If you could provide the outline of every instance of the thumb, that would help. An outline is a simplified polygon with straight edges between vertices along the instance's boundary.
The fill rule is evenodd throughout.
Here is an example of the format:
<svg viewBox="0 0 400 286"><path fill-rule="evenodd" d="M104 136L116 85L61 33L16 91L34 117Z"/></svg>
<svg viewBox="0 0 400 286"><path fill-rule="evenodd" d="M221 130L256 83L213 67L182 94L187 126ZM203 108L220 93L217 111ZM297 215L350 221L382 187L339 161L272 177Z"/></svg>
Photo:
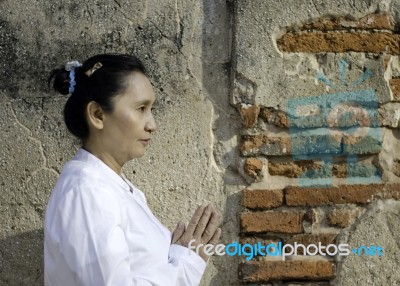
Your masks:
<svg viewBox="0 0 400 286"><path fill-rule="evenodd" d="M172 234L171 244L173 244L177 242L181 237L185 231L185 224L183 222L179 222L175 228L175 229Z"/></svg>

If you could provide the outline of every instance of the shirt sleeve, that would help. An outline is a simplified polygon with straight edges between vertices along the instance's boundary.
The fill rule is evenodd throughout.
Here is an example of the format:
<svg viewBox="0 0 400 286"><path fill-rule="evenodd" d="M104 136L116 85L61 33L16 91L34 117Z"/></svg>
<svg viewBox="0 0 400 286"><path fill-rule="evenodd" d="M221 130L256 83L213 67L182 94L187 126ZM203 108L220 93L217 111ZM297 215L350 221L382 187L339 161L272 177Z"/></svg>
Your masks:
<svg viewBox="0 0 400 286"><path fill-rule="evenodd" d="M196 252L190 253L188 248L177 245L170 245L168 263L163 264L155 263L153 267L138 272L131 268L131 256L122 226L123 214L118 199L111 195L109 190L95 190L91 188L85 188L67 193L58 205L56 215L60 216L56 224L52 226L52 232L58 240L57 244L64 260L63 265L68 265L68 271L72 274L74 281L63 281L68 285L88 285L99 286L103 285L134 286L192 286L199 284L207 264ZM64 277L67 275L59 275Z"/></svg>
<svg viewBox="0 0 400 286"><path fill-rule="evenodd" d="M199 255L185 247L173 244L170 247L170 255L168 264L160 265L142 272L134 278L135 283L133 285L147 286L154 285L165 286L169 285L186 286L199 285L203 274L207 264Z"/></svg>

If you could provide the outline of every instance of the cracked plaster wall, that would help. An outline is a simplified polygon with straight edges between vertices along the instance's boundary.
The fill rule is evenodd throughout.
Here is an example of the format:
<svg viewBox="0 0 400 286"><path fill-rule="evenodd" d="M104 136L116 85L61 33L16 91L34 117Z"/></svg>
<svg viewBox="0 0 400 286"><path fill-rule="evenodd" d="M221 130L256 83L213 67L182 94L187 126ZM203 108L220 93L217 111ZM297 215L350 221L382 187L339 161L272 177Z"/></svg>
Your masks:
<svg viewBox="0 0 400 286"><path fill-rule="evenodd" d="M233 149L236 145L236 128L240 119L228 101L231 28L231 3L224 1L169 0L165 1L143 0L86 1L66 0L57 2L24 0L20 1L0 0L0 132L1 136L0 157L0 226L0 285L43 285L42 225L45 205L64 163L72 157L79 145L66 130L62 118L62 109L67 99L47 90L46 81L51 69L72 59L83 60L92 55L105 52L133 53L143 60L148 69L158 102L155 115L158 129L145 156L126 165L123 171L147 196L150 207L164 224L172 229L178 220L189 219L198 204L212 201L223 215L223 238L225 242L236 239L239 202L238 185L243 183L233 167L237 154ZM203 279L202 285L221 285L237 281L236 261L213 258Z"/></svg>

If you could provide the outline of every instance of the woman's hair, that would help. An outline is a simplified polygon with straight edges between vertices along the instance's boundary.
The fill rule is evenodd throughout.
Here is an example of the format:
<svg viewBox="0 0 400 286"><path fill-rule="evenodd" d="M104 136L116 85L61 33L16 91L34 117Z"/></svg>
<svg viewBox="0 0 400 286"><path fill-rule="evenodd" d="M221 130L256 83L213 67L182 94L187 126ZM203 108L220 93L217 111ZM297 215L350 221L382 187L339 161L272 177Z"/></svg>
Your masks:
<svg viewBox="0 0 400 286"><path fill-rule="evenodd" d="M52 71L48 79L49 87L53 79L53 88L62 95L71 94L64 108L64 121L69 131L74 135L84 141L89 137L89 127L85 116L87 104L91 101L97 102L105 112L113 113L113 106L111 98L123 92L127 86L127 77L134 71L139 71L146 75L145 68L140 60L136 57L132 55L120 54L99 54L88 59L80 66L75 65L75 68L61 67Z"/></svg>

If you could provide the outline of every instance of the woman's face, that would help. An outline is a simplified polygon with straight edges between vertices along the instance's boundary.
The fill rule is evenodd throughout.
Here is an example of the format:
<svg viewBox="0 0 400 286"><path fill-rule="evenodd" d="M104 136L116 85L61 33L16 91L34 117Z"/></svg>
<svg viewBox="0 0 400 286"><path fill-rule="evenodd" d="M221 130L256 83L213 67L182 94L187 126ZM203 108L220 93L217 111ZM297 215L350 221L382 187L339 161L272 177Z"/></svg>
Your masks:
<svg viewBox="0 0 400 286"><path fill-rule="evenodd" d="M104 124L102 139L116 159L122 165L129 160L143 156L152 134L151 133L156 130L156 126L152 112L152 108L155 98L151 84L147 77L142 72L134 71L127 79L128 83L125 92L113 98L114 109L112 113L107 115Z"/></svg>

